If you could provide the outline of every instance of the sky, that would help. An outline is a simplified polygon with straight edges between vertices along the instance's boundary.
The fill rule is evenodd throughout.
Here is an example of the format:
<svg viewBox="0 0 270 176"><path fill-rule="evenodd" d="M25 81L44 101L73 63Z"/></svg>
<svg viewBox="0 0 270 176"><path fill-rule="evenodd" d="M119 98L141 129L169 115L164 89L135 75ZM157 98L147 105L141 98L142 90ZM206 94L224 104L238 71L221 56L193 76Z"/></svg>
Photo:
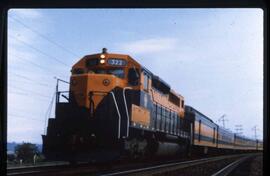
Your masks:
<svg viewBox="0 0 270 176"><path fill-rule="evenodd" d="M193 107L209 117L218 124L223 125L219 118L225 114L225 127L234 132L237 125L242 125L243 135L255 138L253 127L257 127L257 138L262 139L263 135L263 11L259 9L231 9L224 9L11 9L8 13L8 141L42 143L41 135L45 132L48 117L54 118L54 97L56 82L55 77L69 81L71 67L81 58L87 54L100 53L105 46L110 53L128 54L144 66L167 82L176 91L185 97L185 103ZM62 84L59 90L68 90L67 85Z"/></svg>

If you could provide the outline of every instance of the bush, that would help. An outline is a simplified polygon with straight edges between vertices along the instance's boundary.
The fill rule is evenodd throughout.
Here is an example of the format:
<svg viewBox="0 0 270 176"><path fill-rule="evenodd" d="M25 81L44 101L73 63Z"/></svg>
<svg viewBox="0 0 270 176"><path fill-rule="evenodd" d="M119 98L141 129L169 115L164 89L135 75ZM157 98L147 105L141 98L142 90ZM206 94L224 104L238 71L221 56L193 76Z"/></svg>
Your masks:
<svg viewBox="0 0 270 176"><path fill-rule="evenodd" d="M15 152L17 156L17 159L22 159L24 163L25 162L33 162L34 155L39 155L39 151L37 146L35 144L29 143L22 143L24 144L20 144L15 147Z"/></svg>

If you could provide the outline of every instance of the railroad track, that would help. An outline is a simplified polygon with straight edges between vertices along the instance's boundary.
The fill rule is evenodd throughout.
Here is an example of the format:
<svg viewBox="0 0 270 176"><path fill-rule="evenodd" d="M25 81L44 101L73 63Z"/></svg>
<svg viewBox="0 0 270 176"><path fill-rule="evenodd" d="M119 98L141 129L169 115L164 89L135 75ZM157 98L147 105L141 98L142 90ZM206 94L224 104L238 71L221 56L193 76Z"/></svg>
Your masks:
<svg viewBox="0 0 270 176"><path fill-rule="evenodd" d="M202 166L207 163L219 162L223 160L233 160L234 162L229 165L221 170L215 173L213 176L227 176L225 175L221 175L224 174L235 167L247 158L255 155L253 154L240 154L238 155L232 155L222 156L207 158L188 161L171 163L167 164L162 164L154 166L148 167L129 170L113 172L109 173L99 174L97 175L104 176L119 176L126 175L133 176L131 175L142 176L147 176L152 175L156 176L171 175L194 175L190 173L187 173L187 171L181 172L183 170L187 168L192 168L196 169L197 166ZM208 174L206 175L210 175L212 174Z"/></svg>
<svg viewBox="0 0 270 176"><path fill-rule="evenodd" d="M69 164L64 162L62 163L47 163L42 165L28 166L21 166L11 167L7 168L7 175L13 176L18 175L36 175L45 171L51 171L59 169L61 169L69 167Z"/></svg>
<svg viewBox="0 0 270 176"><path fill-rule="evenodd" d="M216 162L227 159L233 159L234 161L240 158L246 157L250 155L244 154L238 155L229 155L213 157L209 158L197 159L189 161L172 161L161 164L161 163L150 164L148 163L146 167L142 167L146 164L140 163L116 164L109 168L104 168L96 167L95 165L85 164L78 165L74 167L66 163L56 165L54 164L50 165L25 167L9 168L7 171L7 175L12 176L30 176L35 175L40 176L47 175L45 176L54 175L59 175L57 176L63 175L67 176L82 175L82 176L87 175L111 176L122 175L155 175L162 176L177 170L179 176L180 170L194 166L194 167L200 165L207 163L211 163ZM219 176L218 174L214 176Z"/></svg>
<svg viewBox="0 0 270 176"><path fill-rule="evenodd" d="M254 157L257 155L248 155L250 156L246 156L239 159L227 165L226 166L210 176L226 176L230 175L233 171L239 167L239 165L247 160L252 157Z"/></svg>

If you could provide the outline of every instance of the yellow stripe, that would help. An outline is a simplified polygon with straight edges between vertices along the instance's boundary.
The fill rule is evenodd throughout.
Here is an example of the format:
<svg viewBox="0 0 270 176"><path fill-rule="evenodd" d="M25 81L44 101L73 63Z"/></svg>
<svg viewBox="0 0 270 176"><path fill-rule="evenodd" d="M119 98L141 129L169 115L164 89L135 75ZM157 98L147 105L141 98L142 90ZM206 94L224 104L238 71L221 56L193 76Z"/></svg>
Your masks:
<svg viewBox="0 0 270 176"><path fill-rule="evenodd" d="M199 142L197 139L194 139L194 145L207 146L212 147L216 147L216 144L212 143L212 142L200 140Z"/></svg>
<svg viewBox="0 0 270 176"><path fill-rule="evenodd" d="M225 148L234 149L234 146L232 145L218 144L218 148Z"/></svg>

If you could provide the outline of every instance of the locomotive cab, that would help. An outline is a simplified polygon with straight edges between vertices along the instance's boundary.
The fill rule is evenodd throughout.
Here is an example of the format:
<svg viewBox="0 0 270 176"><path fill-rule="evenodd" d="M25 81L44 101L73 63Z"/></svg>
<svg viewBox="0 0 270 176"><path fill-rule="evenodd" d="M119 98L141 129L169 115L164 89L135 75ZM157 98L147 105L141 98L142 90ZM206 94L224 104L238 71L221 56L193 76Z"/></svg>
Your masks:
<svg viewBox="0 0 270 176"><path fill-rule="evenodd" d="M106 95L116 87L121 88L128 87L132 87L132 89L139 89L139 64L132 60L126 55L113 54L109 54L105 51L100 54L86 56L73 66L72 71L71 69L72 74L70 80L70 95L73 99L79 106L83 106L90 109L90 101L93 101L95 109L99 103L104 97Z"/></svg>

